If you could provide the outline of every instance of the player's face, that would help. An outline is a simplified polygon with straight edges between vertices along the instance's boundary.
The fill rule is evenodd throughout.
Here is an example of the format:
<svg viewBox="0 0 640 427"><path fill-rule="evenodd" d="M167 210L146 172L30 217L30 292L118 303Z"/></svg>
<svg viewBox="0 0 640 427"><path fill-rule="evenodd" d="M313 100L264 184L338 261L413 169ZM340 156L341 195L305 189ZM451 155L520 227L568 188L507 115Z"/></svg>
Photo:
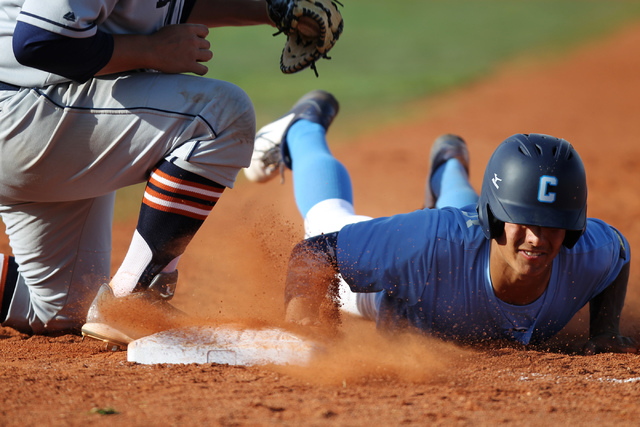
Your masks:
<svg viewBox="0 0 640 427"><path fill-rule="evenodd" d="M550 274L553 260L559 252L566 233L564 229L552 228L505 223L503 235L496 239L498 253L496 258L503 263L502 268L506 274L513 274L515 280L539 279L548 281Z"/></svg>

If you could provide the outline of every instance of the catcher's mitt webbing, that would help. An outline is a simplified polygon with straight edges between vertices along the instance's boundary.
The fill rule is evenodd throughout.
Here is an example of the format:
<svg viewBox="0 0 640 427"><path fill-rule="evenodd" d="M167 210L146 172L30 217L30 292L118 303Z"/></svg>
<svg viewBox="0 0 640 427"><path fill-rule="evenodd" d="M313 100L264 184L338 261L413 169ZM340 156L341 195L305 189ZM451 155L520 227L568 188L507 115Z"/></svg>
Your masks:
<svg viewBox="0 0 640 427"><path fill-rule="evenodd" d="M318 75L315 63L320 58L330 59L327 54L335 44L343 30L343 19L337 8L336 2L328 0L267 0L269 14L279 31L276 35L283 33L288 37L281 55L280 66L282 72L288 74L297 72L307 67L311 68Z"/></svg>

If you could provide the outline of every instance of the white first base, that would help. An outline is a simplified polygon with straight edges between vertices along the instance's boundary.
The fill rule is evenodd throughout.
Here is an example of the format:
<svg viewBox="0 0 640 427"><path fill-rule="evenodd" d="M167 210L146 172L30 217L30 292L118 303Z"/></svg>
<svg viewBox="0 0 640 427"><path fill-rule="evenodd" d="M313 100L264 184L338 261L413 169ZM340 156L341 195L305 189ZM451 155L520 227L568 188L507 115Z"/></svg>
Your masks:
<svg viewBox="0 0 640 427"><path fill-rule="evenodd" d="M219 327L207 326L190 327L168 330L135 340L128 345L127 357L128 361L143 364L201 364L210 363L247 366L271 364L280 365L306 365L319 348L314 342L278 328L258 329L243 329L237 326L228 325Z"/></svg>

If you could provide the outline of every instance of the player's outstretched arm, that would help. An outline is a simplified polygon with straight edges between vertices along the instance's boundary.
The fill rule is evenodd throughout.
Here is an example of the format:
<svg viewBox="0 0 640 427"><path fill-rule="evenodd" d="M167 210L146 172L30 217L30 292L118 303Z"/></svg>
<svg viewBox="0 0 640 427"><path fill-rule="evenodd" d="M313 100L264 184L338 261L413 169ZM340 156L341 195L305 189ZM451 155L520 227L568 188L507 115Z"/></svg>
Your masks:
<svg viewBox="0 0 640 427"><path fill-rule="evenodd" d="M584 354L594 354L606 352L625 353L637 353L639 349L637 344L632 338L623 336L620 333L619 327L621 314L624 304L629 276L630 264L626 263L615 280L603 291L590 301L590 328L589 339L584 348Z"/></svg>
<svg viewBox="0 0 640 427"><path fill-rule="evenodd" d="M297 244L291 254L289 262L285 286L285 320L291 322L306 325L318 325L320 321L320 307L330 296L332 287L338 286L338 270L335 255L335 245L337 233L323 235L305 240ZM338 301L327 301L332 304Z"/></svg>

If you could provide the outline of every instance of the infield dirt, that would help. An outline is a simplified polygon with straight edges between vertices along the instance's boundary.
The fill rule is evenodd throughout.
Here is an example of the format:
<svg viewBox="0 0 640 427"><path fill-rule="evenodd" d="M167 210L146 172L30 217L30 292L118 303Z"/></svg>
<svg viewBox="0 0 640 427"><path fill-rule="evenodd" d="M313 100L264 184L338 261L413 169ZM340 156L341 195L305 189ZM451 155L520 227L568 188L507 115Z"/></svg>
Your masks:
<svg viewBox="0 0 640 427"><path fill-rule="evenodd" d="M574 354L586 340L588 312L584 309L548 347L534 349L509 346L462 347L407 335L391 342L376 333L372 324L345 318L341 337L326 356L306 368L260 367L234 367L223 365L143 366L127 362L126 352L107 352L99 343L71 335L58 337L28 336L0 327L0 426L95 425L345 425L352 426L393 425L637 425L640 418L640 355L611 355L583 356ZM407 121L367 133L349 141L329 132L331 149L352 173L357 213L382 216L420 208L431 140L443 133L459 133L469 142L472 184L479 190L484 166L497 143L515 132L547 133L567 139L577 148L586 166L589 189L589 216L603 219L623 231L634 249L640 242L640 55L640 26L636 25L566 56L508 65L490 78L451 93L413 104ZM250 326L281 325L284 268L292 245L302 237L302 223L296 210L290 173L284 183L251 184L241 179L234 190L227 191L180 262L180 281L174 304L210 325L237 320ZM623 332L640 340L640 272L633 266L622 324ZM135 225L134 221L114 225L113 269L122 260ZM10 251L5 237L1 237L0 250Z"/></svg>

